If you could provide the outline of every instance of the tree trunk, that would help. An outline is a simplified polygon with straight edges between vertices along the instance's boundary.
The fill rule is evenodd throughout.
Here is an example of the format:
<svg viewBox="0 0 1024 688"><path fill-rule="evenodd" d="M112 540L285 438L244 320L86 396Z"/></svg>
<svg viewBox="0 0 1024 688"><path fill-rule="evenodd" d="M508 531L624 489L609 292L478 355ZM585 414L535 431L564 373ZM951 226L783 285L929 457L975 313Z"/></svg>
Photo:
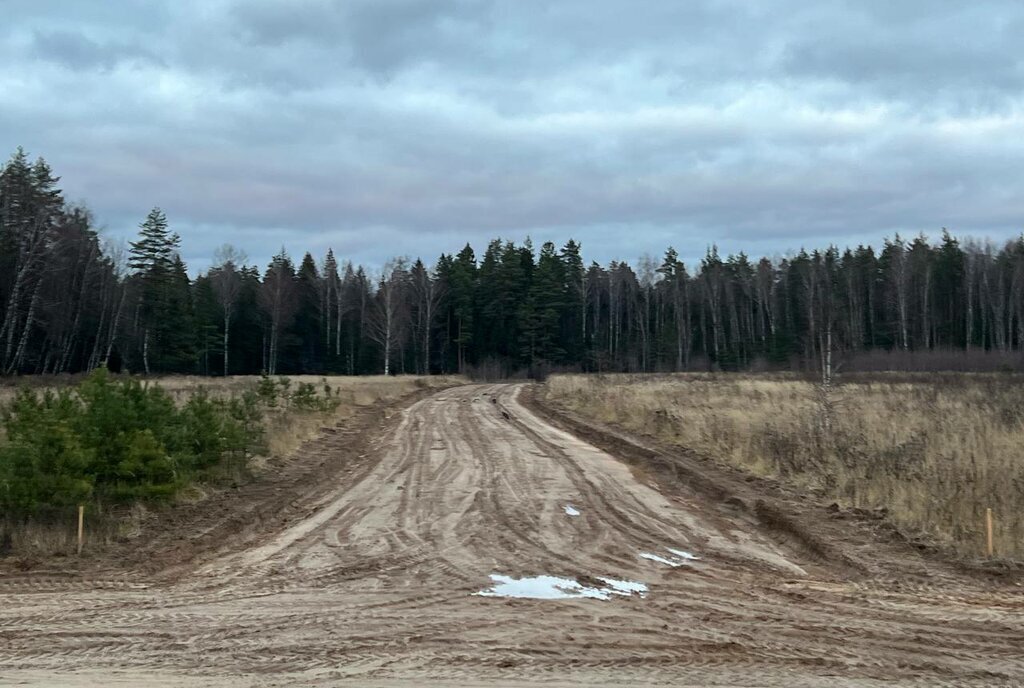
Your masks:
<svg viewBox="0 0 1024 688"><path fill-rule="evenodd" d="M336 301L335 344L335 350L336 356L341 357L341 334L343 310L343 302L341 289L339 287L338 295Z"/></svg>
<svg viewBox="0 0 1024 688"><path fill-rule="evenodd" d="M119 327L119 323L123 309L124 302L127 296L127 289L122 286L122 295L118 303L117 309L110 329L107 346L104 359L104 367L108 366Z"/></svg>
<svg viewBox="0 0 1024 688"><path fill-rule="evenodd" d="M272 324L270 347L270 357L269 359L270 375L277 375L277 366L279 336L278 327Z"/></svg>
<svg viewBox="0 0 1024 688"><path fill-rule="evenodd" d="M430 285L424 305L425 309L425 322L423 326L423 348L424 352L423 367L423 372L426 376L430 374L430 354L431 324L434 316L433 307L435 285Z"/></svg>
<svg viewBox="0 0 1024 688"><path fill-rule="evenodd" d="M225 309L223 325L223 374L226 378L229 374L229 342L230 320L230 311Z"/></svg>
<svg viewBox="0 0 1024 688"><path fill-rule="evenodd" d="M93 347L87 362L87 370L91 371L99 364L99 353L101 345L102 335L106 322L107 312L109 303L110 291L105 281L101 284L102 298L100 308L100 318L95 333Z"/></svg>
<svg viewBox="0 0 1024 688"><path fill-rule="evenodd" d="M0 328L0 340L4 340L5 344L3 361L7 361L10 357L14 339L15 322L24 281L27 276L30 262L26 261L17 272L11 294L9 298L3 324Z"/></svg>
<svg viewBox="0 0 1024 688"><path fill-rule="evenodd" d="M6 374L10 375L18 370L22 363L26 347L34 321L36 308L38 304L40 290L41 278L35 284L29 308L15 355L6 369Z"/></svg>

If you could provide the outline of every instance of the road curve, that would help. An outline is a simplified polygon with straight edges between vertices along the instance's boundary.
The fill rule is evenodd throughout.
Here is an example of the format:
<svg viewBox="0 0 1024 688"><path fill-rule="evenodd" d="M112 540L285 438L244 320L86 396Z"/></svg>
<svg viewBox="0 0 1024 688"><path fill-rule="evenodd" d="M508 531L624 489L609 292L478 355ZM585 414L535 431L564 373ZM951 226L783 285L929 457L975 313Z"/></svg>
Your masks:
<svg viewBox="0 0 1024 688"><path fill-rule="evenodd" d="M398 425L375 442L380 461L358 482L334 485L310 516L242 551L228 553L173 581L87 581L66 585L0 584L0 684L75 685L312 685L407 686L418 685L728 685L732 686L1013 685L1024 685L1024 598L1013 590L944 579L933 584L848 580L784 547L744 516L728 517L696 493L665 496L622 462L537 417L517 401L522 385L470 385L439 392L406 408ZM524 599L485 595L496 581L553 575L573 581L570 599Z"/></svg>

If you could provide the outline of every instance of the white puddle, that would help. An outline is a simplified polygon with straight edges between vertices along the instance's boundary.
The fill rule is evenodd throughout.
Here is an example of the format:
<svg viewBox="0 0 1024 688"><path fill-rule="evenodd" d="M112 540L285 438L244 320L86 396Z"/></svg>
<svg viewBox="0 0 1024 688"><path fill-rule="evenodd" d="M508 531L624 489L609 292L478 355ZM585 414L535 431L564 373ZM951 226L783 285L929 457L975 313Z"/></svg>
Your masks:
<svg viewBox="0 0 1024 688"><path fill-rule="evenodd" d="M490 589L474 593L479 596L539 599L572 599L585 598L607 600L615 596L629 596L636 594L644 597L649 589L644 583L606 578L596 578L605 585L598 587L586 586L574 580L560 577L544 575L517 579L499 574L490 574L494 584Z"/></svg>
<svg viewBox="0 0 1024 688"><path fill-rule="evenodd" d="M670 559L651 553L642 553L638 556L642 558L655 561L674 567L680 566L683 562L676 560Z"/></svg>
<svg viewBox="0 0 1024 688"><path fill-rule="evenodd" d="M687 551L679 550L671 548L664 548L673 556L667 557L652 553L645 552L638 554L642 558L647 559L668 565L672 567L678 567L690 561L700 560L700 558Z"/></svg>
<svg viewBox="0 0 1024 688"><path fill-rule="evenodd" d="M646 585L638 582L612 579L606 578L598 578L619 594L625 595L638 594L643 598L648 590Z"/></svg>
<svg viewBox="0 0 1024 688"><path fill-rule="evenodd" d="M580 515L582 513L573 506L574 505L568 504L563 507L565 514L571 517L575 517Z"/></svg>

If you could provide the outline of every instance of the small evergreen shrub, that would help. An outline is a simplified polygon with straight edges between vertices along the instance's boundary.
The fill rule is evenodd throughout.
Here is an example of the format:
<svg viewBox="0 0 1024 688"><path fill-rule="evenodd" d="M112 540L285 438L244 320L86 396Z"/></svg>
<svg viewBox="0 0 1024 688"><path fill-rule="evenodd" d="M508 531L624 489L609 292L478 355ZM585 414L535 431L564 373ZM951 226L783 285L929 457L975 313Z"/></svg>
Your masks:
<svg viewBox="0 0 1024 688"><path fill-rule="evenodd" d="M17 519L40 514L49 509L93 502L105 505L167 500L195 480L235 479L247 470L250 457L266 450L265 416L269 409L303 412L326 412L335 410L341 401L325 381L321 393L313 383L303 383L293 386L289 379L263 376L250 390L221 399L200 388L180 407L159 385L145 384L134 378L114 379L103 368L92 373L76 388L39 392L27 388L19 391L0 417L7 438L0 443L0 515Z"/></svg>
<svg viewBox="0 0 1024 688"><path fill-rule="evenodd" d="M256 386L256 393L262 403L269 407L276 407L278 398L278 386L277 382L266 374L262 374Z"/></svg>
<svg viewBox="0 0 1024 688"><path fill-rule="evenodd" d="M292 408L303 411L317 411L322 412L331 411L337 408L340 401L333 393L330 386L325 382L323 386L323 396L318 395L316 387L313 383L299 383L294 392L292 392L289 398Z"/></svg>
<svg viewBox="0 0 1024 688"><path fill-rule="evenodd" d="M30 514L40 508L81 503L91 500L107 503L167 500L190 481L206 477L226 463L242 468L253 451L259 448L263 435L259 405L254 393L226 400L214 399L201 390L179 409L158 385L144 385L136 379L113 380L105 370L97 370L75 389L38 392L22 389L3 412L2 421L8 438L0 447L0 505L7 514Z"/></svg>

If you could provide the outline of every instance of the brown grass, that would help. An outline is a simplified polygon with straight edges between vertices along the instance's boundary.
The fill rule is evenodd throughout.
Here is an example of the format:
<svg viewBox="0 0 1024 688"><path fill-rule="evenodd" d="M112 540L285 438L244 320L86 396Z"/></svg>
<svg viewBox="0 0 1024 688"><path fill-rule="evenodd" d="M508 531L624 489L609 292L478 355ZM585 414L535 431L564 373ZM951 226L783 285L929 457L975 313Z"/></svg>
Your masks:
<svg viewBox="0 0 1024 688"><path fill-rule="evenodd" d="M750 471L818 491L847 507L886 509L892 522L910 535L936 541L967 557L984 553L984 509L991 506L996 518L995 547L998 557L1024 558L1024 378L1013 375L975 374L881 374L849 375L835 391L831 430L824 424L817 384L789 375L683 375L663 376L555 376L545 384L548 400L593 418L654 437L663 442L691 449Z"/></svg>

